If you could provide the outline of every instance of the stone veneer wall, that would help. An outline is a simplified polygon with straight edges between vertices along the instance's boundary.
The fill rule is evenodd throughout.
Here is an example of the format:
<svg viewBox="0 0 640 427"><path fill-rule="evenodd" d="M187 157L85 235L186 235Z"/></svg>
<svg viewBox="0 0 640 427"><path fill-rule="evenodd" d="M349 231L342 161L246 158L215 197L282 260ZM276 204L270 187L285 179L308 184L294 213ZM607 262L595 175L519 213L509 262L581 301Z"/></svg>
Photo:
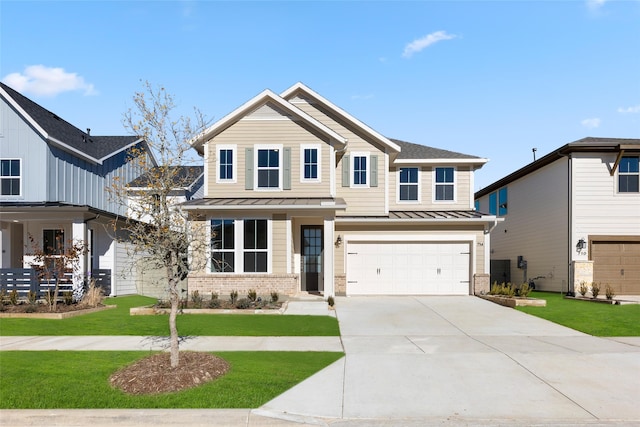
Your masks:
<svg viewBox="0 0 640 427"><path fill-rule="evenodd" d="M334 278L335 294L338 296L345 296L346 294L346 275L335 275Z"/></svg>
<svg viewBox="0 0 640 427"><path fill-rule="evenodd" d="M479 295L488 294L490 290L490 274L474 274L474 280L473 285L474 283L473 295Z"/></svg>
<svg viewBox="0 0 640 427"><path fill-rule="evenodd" d="M191 274L188 278L188 290L190 294L196 290L203 296L211 295L215 291L221 297L226 297L234 290L238 292L238 298L245 298L249 290L255 290L259 296L268 298L271 292L276 291L282 296L292 296L299 292L298 274Z"/></svg>

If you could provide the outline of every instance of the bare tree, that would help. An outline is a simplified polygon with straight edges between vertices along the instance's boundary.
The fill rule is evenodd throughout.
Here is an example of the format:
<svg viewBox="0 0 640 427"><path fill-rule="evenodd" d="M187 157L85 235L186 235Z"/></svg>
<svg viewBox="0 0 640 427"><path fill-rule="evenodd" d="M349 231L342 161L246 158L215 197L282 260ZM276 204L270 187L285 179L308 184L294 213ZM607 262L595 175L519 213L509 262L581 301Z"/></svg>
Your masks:
<svg viewBox="0 0 640 427"><path fill-rule="evenodd" d="M131 161L135 163L140 173L135 186L116 180L107 190L129 213L124 221L114 222L114 227L119 227L117 234L129 248L131 261L143 259L144 263L135 264L137 269L163 270L171 307L169 318L171 367L179 366L179 338L176 322L180 300L180 282L185 279L188 272L202 256L190 257L188 252L190 248L199 253L204 249L203 233L190 223L173 195L176 189L187 187L195 179L188 163L192 161L190 140L205 129L206 122L196 109L195 126L190 118L182 116L176 118L174 98L163 87L155 88L146 81L143 91L137 92L133 98L134 108L124 114L124 128L146 140L146 148L137 148L130 151ZM158 163L153 163L147 150L151 152Z"/></svg>

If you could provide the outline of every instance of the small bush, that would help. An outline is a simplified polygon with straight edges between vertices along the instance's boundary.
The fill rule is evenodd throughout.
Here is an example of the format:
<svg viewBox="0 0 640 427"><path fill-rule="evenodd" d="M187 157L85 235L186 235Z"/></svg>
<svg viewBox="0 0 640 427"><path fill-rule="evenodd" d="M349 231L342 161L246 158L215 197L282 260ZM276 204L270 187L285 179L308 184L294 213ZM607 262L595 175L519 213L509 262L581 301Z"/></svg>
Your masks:
<svg viewBox="0 0 640 427"><path fill-rule="evenodd" d="M270 294L271 299L271 303L275 303L279 300L279 296L278 292L274 291L273 290Z"/></svg>
<svg viewBox="0 0 640 427"><path fill-rule="evenodd" d="M582 297L583 295L583 298L586 294L588 290L588 287L586 282L582 281L583 282L580 282L579 288L578 290Z"/></svg>
<svg viewBox="0 0 640 427"><path fill-rule="evenodd" d="M251 307L251 301L247 298L242 298L236 301L235 307L238 309L247 309Z"/></svg>
<svg viewBox="0 0 640 427"><path fill-rule="evenodd" d="M527 298L532 290L528 283L524 283L519 287L518 292L518 294L520 297Z"/></svg>
<svg viewBox="0 0 640 427"><path fill-rule="evenodd" d="M498 291L499 286L497 282L498 281L494 281L490 288L489 295L496 295Z"/></svg>
<svg viewBox="0 0 640 427"><path fill-rule="evenodd" d="M203 298L200 294L198 290L196 290L191 293L191 298L192 306L195 308L201 308L202 306Z"/></svg>
<svg viewBox="0 0 640 427"><path fill-rule="evenodd" d="M63 301L65 305L72 305L74 301L73 291L66 291L64 292L63 293Z"/></svg>
<svg viewBox="0 0 640 427"><path fill-rule="evenodd" d="M221 301L218 299L217 298L209 300L208 305L209 308L212 309L216 309L220 308L221 304Z"/></svg>
<svg viewBox="0 0 640 427"><path fill-rule="evenodd" d="M35 303L34 304L30 304L25 308L25 312L28 313L33 313L37 311L37 307Z"/></svg>
<svg viewBox="0 0 640 427"><path fill-rule="evenodd" d="M334 297L333 296L329 296L327 299L327 302L330 307L333 307L335 303Z"/></svg>
<svg viewBox="0 0 640 427"><path fill-rule="evenodd" d="M255 302L257 298L257 293L255 289L250 289L247 294L247 299L253 302Z"/></svg>
<svg viewBox="0 0 640 427"><path fill-rule="evenodd" d="M232 290L230 294L230 300L231 304L235 305L235 304L238 299L238 293L236 290Z"/></svg>
<svg viewBox="0 0 640 427"><path fill-rule="evenodd" d="M216 300L220 299L219 298L219 294L216 292L212 292L211 295L211 301Z"/></svg>
<svg viewBox="0 0 640 427"><path fill-rule="evenodd" d="M91 307L96 307L101 304L104 298L103 291L100 287L96 286L95 280L91 280L87 289L82 298L81 302Z"/></svg>
<svg viewBox="0 0 640 427"><path fill-rule="evenodd" d="M36 303L37 299L37 293L34 291L28 291L27 296L27 300L30 305L34 305Z"/></svg>
<svg viewBox="0 0 640 427"><path fill-rule="evenodd" d="M597 298L598 294L599 296L600 288L600 284L595 282L592 282L591 286L592 298Z"/></svg>
<svg viewBox="0 0 640 427"><path fill-rule="evenodd" d="M18 291L15 289L13 289L9 294L9 300L10 304L15 306L16 305L18 304Z"/></svg>
<svg viewBox="0 0 640 427"><path fill-rule="evenodd" d="M44 298L46 302L49 306L50 308L53 306L54 294L53 290L49 289L48 290L44 292Z"/></svg>
<svg viewBox="0 0 640 427"><path fill-rule="evenodd" d="M605 291L605 295L607 300L612 300L615 295L616 295L614 289L610 284L606 284Z"/></svg>

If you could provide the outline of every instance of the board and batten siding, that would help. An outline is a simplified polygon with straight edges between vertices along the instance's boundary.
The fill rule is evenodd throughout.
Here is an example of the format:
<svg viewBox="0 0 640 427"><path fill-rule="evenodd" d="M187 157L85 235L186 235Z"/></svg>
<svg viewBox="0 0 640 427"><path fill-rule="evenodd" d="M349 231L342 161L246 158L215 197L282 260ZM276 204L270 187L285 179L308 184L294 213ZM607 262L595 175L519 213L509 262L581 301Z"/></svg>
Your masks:
<svg viewBox="0 0 640 427"><path fill-rule="evenodd" d="M491 260L511 260L511 282L519 284L529 278L543 276L546 278L536 280L536 288L549 291L566 291L568 282L568 255L567 251L569 199L568 188L568 159L561 159L508 184L508 211L504 218L491 233ZM517 268L517 256L522 256L527 262L527 271ZM480 211L488 212L488 194L481 199Z"/></svg>
<svg viewBox="0 0 640 427"><path fill-rule="evenodd" d="M573 229L572 242L574 246L578 239L583 238L587 241L590 235L626 236L640 236L640 193L617 193L618 174L611 176L609 172L615 161L617 154L604 154L574 153L572 169L573 177ZM582 254L574 253L574 259L581 260L589 259L589 255L586 251Z"/></svg>

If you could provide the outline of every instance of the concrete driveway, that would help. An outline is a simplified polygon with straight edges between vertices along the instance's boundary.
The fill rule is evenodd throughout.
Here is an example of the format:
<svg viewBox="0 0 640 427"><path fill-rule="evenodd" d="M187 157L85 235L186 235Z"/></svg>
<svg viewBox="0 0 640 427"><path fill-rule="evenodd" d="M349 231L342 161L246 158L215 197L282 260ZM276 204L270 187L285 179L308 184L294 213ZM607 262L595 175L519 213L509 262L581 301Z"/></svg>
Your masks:
<svg viewBox="0 0 640 427"><path fill-rule="evenodd" d="M618 340L597 338L471 296L463 297L348 297L336 299L336 311L347 356L252 413L258 415L311 423L414 425L450 423L480 425L491 424L634 425L640 422L640 338Z"/></svg>

